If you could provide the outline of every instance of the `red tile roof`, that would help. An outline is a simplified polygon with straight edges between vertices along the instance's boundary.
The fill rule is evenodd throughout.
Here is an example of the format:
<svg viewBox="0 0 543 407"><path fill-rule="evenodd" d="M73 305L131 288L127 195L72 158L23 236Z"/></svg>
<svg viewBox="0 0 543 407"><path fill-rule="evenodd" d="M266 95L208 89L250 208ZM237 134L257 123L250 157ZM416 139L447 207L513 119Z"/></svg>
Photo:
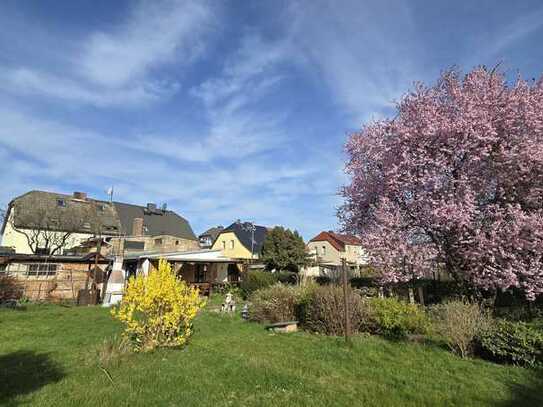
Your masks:
<svg viewBox="0 0 543 407"><path fill-rule="evenodd" d="M310 242L325 241L329 242L331 245L339 251L345 251L345 245L361 245L361 242L359 238L353 235L341 234L336 233L332 231L323 231L316 236L310 240Z"/></svg>

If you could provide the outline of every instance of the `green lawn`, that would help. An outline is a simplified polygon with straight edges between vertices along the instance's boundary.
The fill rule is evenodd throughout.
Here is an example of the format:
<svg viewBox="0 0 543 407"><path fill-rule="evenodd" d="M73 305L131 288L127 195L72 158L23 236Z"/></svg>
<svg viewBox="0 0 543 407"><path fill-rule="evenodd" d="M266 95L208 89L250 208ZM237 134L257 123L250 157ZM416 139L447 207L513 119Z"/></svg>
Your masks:
<svg viewBox="0 0 543 407"><path fill-rule="evenodd" d="M340 339L305 334L269 335L261 325L243 322L237 317L223 316L205 311L196 321L196 332L188 348L184 350L167 350L146 354L131 355L108 368L113 380L113 384L95 361L97 344L119 332L120 326L111 319L107 310L99 308L70 308L58 306L30 306L26 311L0 310L0 405L72 406L230 406L406 406L413 405L439 406L452 405L543 406L543 372L494 364L479 360L461 360L444 350L434 346L409 343L393 343L374 337L358 337L351 348L345 346Z"/></svg>

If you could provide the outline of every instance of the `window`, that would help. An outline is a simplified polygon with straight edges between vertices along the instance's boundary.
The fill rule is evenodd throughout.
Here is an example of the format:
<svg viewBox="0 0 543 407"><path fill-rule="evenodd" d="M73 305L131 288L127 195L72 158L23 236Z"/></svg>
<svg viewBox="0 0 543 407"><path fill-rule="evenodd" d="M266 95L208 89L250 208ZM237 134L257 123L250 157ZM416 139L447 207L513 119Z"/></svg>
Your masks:
<svg viewBox="0 0 543 407"><path fill-rule="evenodd" d="M7 268L7 264L0 264L0 274L4 274L5 273Z"/></svg>
<svg viewBox="0 0 543 407"><path fill-rule="evenodd" d="M84 228L82 229L89 230L91 229L91 224L88 222L84 222L82 226Z"/></svg>
<svg viewBox="0 0 543 407"><path fill-rule="evenodd" d="M207 269L206 265L198 264L197 266L196 264L195 277L195 282L198 283L202 283L206 282L206 275Z"/></svg>
<svg viewBox="0 0 543 407"><path fill-rule="evenodd" d="M325 256L326 254L326 246L322 246L322 255Z"/></svg>
<svg viewBox="0 0 543 407"><path fill-rule="evenodd" d="M179 245L179 240L176 240L175 243L175 245Z"/></svg>
<svg viewBox="0 0 543 407"><path fill-rule="evenodd" d="M226 241L223 240L222 242L223 250L227 249L226 248Z"/></svg>
<svg viewBox="0 0 543 407"><path fill-rule="evenodd" d="M29 276L52 276L56 275L57 271L57 265L55 264L28 264L28 270L26 274Z"/></svg>
<svg viewBox="0 0 543 407"><path fill-rule="evenodd" d="M154 241L155 245L162 245L163 241L161 238L156 239Z"/></svg>
<svg viewBox="0 0 543 407"><path fill-rule="evenodd" d="M62 207L66 207L66 201L63 199L57 199L57 206Z"/></svg>
<svg viewBox="0 0 543 407"><path fill-rule="evenodd" d="M319 249L318 246L315 246L314 250L315 248L315 253L318 257L319 253Z"/></svg>
<svg viewBox="0 0 543 407"><path fill-rule="evenodd" d="M232 239L230 242L230 249L234 249L235 243L234 239L233 241Z"/></svg>
<svg viewBox="0 0 543 407"><path fill-rule="evenodd" d="M37 247L36 250L35 254L38 255L49 255L50 253L50 249L48 248L41 248Z"/></svg>
<svg viewBox="0 0 543 407"><path fill-rule="evenodd" d="M105 208L104 207L102 204L98 204L97 207L98 212L103 212Z"/></svg>

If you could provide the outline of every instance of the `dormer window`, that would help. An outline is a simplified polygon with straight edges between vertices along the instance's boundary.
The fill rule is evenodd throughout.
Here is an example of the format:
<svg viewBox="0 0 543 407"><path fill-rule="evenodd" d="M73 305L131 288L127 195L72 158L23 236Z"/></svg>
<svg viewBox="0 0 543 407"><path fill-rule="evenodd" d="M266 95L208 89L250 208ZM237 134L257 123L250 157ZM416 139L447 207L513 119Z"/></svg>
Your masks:
<svg viewBox="0 0 543 407"><path fill-rule="evenodd" d="M62 207L66 207L66 201L63 199L57 199L57 206Z"/></svg>

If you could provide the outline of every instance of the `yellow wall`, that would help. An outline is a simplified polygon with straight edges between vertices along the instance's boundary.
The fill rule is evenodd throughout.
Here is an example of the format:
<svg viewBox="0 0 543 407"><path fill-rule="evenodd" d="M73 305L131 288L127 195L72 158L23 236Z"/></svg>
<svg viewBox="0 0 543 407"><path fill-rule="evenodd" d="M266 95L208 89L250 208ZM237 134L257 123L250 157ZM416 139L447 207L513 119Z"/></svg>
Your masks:
<svg viewBox="0 0 543 407"><path fill-rule="evenodd" d="M365 264L366 262L366 255L364 251L361 246L357 245L346 245L345 248L346 249L345 254L345 258L350 262L358 264Z"/></svg>
<svg viewBox="0 0 543 407"><path fill-rule="evenodd" d="M339 251L327 241L317 241L315 242L309 242L307 245L310 253L314 256L316 252L315 249L318 248L318 252L317 255L320 262L329 262L337 265L341 264L341 258L345 256L345 253ZM323 254L323 247L325 247L325 254Z"/></svg>
<svg viewBox="0 0 543 407"><path fill-rule="evenodd" d="M246 259L251 259L251 252L241 244L234 232L224 232L219 235L214 244L212 248L214 250L222 250L224 255L231 258ZM234 246L235 247L231 248L231 242L234 241ZM255 254L254 258L258 258L258 254Z"/></svg>

